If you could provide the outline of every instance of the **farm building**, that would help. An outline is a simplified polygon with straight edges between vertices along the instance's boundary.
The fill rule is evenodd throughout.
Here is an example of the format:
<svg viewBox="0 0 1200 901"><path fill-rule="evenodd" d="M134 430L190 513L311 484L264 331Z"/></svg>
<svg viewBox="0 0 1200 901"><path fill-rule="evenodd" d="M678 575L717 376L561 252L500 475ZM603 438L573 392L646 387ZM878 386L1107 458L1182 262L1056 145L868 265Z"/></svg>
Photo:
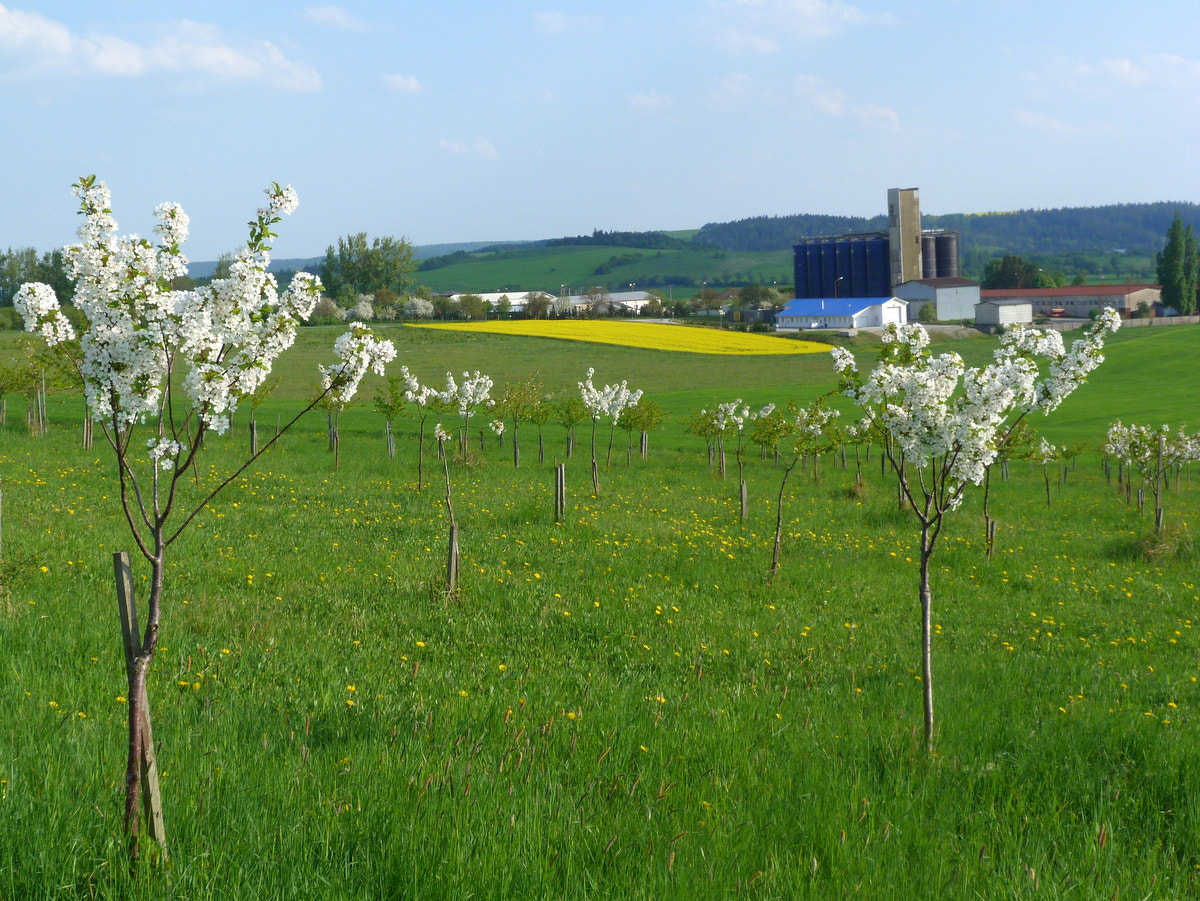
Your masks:
<svg viewBox="0 0 1200 901"><path fill-rule="evenodd" d="M1125 317L1137 310L1140 304L1145 303L1151 312L1161 307L1161 287L1147 284L1067 286L1057 288L1033 289L1003 289L985 290L981 292L981 300L1021 300L1031 303L1033 316L1063 316L1071 318L1087 318L1091 310L1115 309Z"/></svg>
<svg viewBox="0 0 1200 901"><path fill-rule="evenodd" d="M1002 328L1012 325L1025 325L1033 323L1033 314L1030 302L1019 298L986 298L975 306L975 320L978 327Z"/></svg>
<svg viewBox="0 0 1200 901"><path fill-rule="evenodd" d="M893 291L894 287L905 282L925 278L953 278L959 275L958 232L921 229L918 188L888 190L888 231L868 234L849 234L801 238L794 246L793 270L796 298L848 297L876 298Z"/></svg>
<svg viewBox="0 0 1200 901"><path fill-rule="evenodd" d="M845 329L879 327L894 323L900 325L907 324L907 303L894 297L877 297L873 298L800 298L792 300L776 317L776 331L791 331L803 329Z"/></svg>
<svg viewBox="0 0 1200 901"><path fill-rule="evenodd" d="M940 321L970 319L975 318L975 307L981 299L979 283L960 277L946 277L911 280L896 287L895 296L908 302L908 317L911 322L916 319L921 307L926 303L932 304L935 310L935 319Z"/></svg>

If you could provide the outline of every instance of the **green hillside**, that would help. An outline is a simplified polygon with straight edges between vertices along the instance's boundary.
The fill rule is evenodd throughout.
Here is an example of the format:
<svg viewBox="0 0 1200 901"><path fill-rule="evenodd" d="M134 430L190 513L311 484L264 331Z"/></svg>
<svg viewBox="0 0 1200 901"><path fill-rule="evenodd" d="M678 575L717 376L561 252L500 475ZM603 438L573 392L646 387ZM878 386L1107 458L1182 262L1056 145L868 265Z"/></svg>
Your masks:
<svg viewBox="0 0 1200 901"><path fill-rule="evenodd" d="M416 280L437 292L466 291L483 292L540 290L557 294L563 285L578 294L597 284L611 291L627 289L631 283L642 289L661 289L666 295L676 289L688 297L704 285L727 286L753 282L791 284L791 251L764 251L730 252L717 249L642 249L626 247L580 246L538 247L470 254L466 261L416 273Z"/></svg>

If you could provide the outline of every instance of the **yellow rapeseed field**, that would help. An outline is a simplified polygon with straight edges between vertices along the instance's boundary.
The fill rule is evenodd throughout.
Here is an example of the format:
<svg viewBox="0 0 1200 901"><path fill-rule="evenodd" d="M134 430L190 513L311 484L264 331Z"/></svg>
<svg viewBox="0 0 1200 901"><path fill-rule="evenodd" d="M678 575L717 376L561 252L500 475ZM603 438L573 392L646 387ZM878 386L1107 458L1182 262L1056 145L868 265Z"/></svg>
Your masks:
<svg viewBox="0 0 1200 901"><path fill-rule="evenodd" d="M819 343L781 338L769 335L658 323L648 323L624 320L513 320L460 323L425 323L413 327L492 333L498 334L561 339L688 353L736 355L770 355L827 353L830 346Z"/></svg>

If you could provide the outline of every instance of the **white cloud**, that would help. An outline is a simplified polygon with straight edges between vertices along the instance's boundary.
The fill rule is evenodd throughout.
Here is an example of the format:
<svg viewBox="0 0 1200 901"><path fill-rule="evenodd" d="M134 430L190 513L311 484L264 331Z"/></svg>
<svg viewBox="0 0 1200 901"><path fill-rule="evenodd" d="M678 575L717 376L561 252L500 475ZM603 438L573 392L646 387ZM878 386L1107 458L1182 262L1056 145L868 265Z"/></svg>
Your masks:
<svg viewBox="0 0 1200 901"><path fill-rule="evenodd" d="M269 41L243 41L234 45L215 26L185 21L179 22L150 43L137 44L109 34L75 35L62 25L37 14L0 7L0 76L31 78L56 73L66 76L95 75L130 78L162 72L206 76L217 80L256 81L286 90L309 91L320 89L320 75L309 66L289 59Z"/></svg>
<svg viewBox="0 0 1200 901"><path fill-rule="evenodd" d="M334 5L323 5L306 8L303 13L303 17L308 21L321 25L335 27L350 31L368 31L371 26L366 22L355 17L341 7Z"/></svg>
<svg viewBox="0 0 1200 901"><path fill-rule="evenodd" d="M753 81L750 76L743 73L733 73L717 79L708 99L711 106L721 112L731 112L743 109L753 86Z"/></svg>
<svg viewBox="0 0 1200 901"><path fill-rule="evenodd" d="M719 36L718 42L728 52L735 55L746 53L766 54L773 53L779 50L779 43L775 38L767 35L753 33L737 27L730 27Z"/></svg>
<svg viewBox="0 0 1200 901"><path fill-rule="evenodd" d="M414 76L394 74L390 74L383 77L383 81L386 87L397 93L414 95L420 93L424 90L424 85Z"/></svg>
<svg viewBox="0 0 1200 901"><path fill-rule="evenodd" d="M890 107L872 103L856 104L848 102L843 91L817 76L802 75L793 78L793 89L798 96L807 101L813 110L824 115L837 118L852 117L867 127L890 132L898 132L902 129L899 114Z"/></svg>
<svg viewBox="0 0 1200 901"><path fill-rule="evenodd" d="M491 142L481 137L469 142L453 139L442 138L439 143L442 149L454 155L468 155L490 160L498 159L498 154Z"/></svg>
<svg viewBox="0 0 1200 901"><path fill-rule="evenodd" d="M815 109L827 115L840 116L844 114L845 104L842 92L817 76L800 75L793 80L793 85L797 94L809 101Z"/></svg>
<svg viewBox="0 0 1200 901"><path fill-rule="evenodd" d="M546 10L534 14L533 19L536 30L546 35L557 35L572 31L585 30L593 30L600 25L602 20L598 16L588 15L577 15L569 14L560 10Z"/></svg>
<svg viewBox="0 0 1200 901"><path fill-rule="evenodd" d="M1177 92L1193 97L1200 92L1200 61L1166 53L1151 53L1136 58L1124 57L1107 59L1096 62L1087 61L1071 64L1059 59L1048 74L1031 76L1037 84L1046 86L1050 92L1068 87L1087 93L1103 94L1115 90L1151 90Z"/></svg>
<svg viewBox="0 0 1200 901"><path fill-rule="evenodd" d="M1015 109L1011 111L1012 117L1021 125L1030 130L1048 134L1065 134L1073 130L1072 126L1060 119L1044 114L1025 109Z"/></svg>
<svg viewBox="0 0 1200 901"><path fill-rule="evenodd" d="M873 14L840 0L711 0L716 42L732 53L771 53L780 50L780 39L819 39L831 37L852 28L891 24L896 20L889 14Z"/></svg>
<svg viewBox="0 0 1200 901"><path fill-rule="evenodd" d="M650 91L629 97L628 102L633 109L644 112L655 113L664 112L674 104L671 96L654 91Z"/></svg>
<svg viewBox="0 0 1200 901"><path fill-rule="evenodd" d="M892 108L874 104L867 104L854 109L854 114L861 122L870 127L892 132L899 132L901 128L899 115Z"/></svg>

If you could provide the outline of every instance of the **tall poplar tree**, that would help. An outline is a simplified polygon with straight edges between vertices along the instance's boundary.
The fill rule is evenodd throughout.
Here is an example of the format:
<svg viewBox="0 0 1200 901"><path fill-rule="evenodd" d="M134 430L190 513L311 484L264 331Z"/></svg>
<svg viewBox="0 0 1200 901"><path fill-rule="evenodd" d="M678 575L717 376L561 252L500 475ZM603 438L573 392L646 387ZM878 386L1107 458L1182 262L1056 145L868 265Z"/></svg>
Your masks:
<svg viewBox="0 0 1200 901"><path fill-rule="evenodd" d="M1194 228L1189 224L1185 226L1180 216L1177 212L1168 231L1166 246L1156 257L1158 283L1162 286L1161 300L1164 306L1176 309L1183 315L1193 315L1197 309L1197 292L1200 285L1200 254Z"/></svg>

